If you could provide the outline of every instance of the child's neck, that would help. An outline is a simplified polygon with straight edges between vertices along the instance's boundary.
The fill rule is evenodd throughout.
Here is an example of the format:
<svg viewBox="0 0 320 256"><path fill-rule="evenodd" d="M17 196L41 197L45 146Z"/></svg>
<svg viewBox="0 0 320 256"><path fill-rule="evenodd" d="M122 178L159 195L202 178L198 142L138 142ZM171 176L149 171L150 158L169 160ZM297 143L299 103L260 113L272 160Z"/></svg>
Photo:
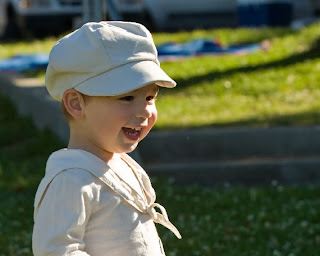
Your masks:
<svg viewBox="0 0 320 256"><path fill-rule="evenodd" d="M89 152L94 155L98 157L106 163L107 163L117 155L116 153L106 151L96 146L81 140L75 140L70 137L70 138L67 149L78 149L83 150Z"/></svg>

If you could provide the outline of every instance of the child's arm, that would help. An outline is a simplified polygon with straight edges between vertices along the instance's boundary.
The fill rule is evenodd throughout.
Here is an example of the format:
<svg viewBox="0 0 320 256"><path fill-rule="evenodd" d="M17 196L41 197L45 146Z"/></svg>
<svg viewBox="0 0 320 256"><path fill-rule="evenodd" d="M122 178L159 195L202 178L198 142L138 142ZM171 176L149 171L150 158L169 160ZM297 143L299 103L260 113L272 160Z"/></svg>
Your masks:
<svg viewBox="0 0 320 256"><path fill-rule="evenodd" d="M35 221L33 233L33 246L34 256L48 255L53 256L69 255L88 256L83 250L85 246L83 239L85 232L85 228L92 210L92 205L95 200L92 184L88 183L92 178L91 174L83 170L73 169L62 172L56 176L49 186L35 215Z"/></svg>

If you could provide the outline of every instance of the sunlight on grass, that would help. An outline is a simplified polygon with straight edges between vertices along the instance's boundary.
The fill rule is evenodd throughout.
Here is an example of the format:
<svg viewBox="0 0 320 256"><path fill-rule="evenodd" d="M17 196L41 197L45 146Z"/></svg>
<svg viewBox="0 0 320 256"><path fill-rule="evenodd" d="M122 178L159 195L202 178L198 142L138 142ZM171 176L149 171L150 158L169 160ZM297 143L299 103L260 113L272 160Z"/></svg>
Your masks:
<svg viewBox="0 0 320 256"><path fill-rule="evenodd" d="M22 54L43 53L49 53L54 44L57 39L55 38L46 38L48 39L17 42L13 42L3 43L0 44L0 57L3 58L7 58L16 55Z"/></svg>
<svg viewBox="0 0 320 256"><path fill-rule="evenodd" d="M157 128L188 127L214 126L221 125L227 126L238 125L264 125L291 124L295 125L302 124L315 124L319 123L320 110L318 100L320 85L320 48L314 45L316 39L320 38L320 25L315 25L299 32L288 33L281 37L277 35L271 42L271 49L266 52L261 51L245 56L210 56L186 59L182 61L173 63L163 63L162 67L178 82L177 88L163 93L158 101L159 117ZM300 118L291 118L293 114ZM312 111L315 115L309 115Z"/></svg>
<svg viewBox="0 0 320 256"><path fill-rule="evenodd" d="M156 44L172 41L177 42L185 42L199 38L217 39L225 46L241 43L260 43L265 40L270 41L270 48L265 51L261 50L245 55L229 56L231 55L186 58L176 62L162 62L161 67L179 84L175 89L162 91L158 101L159 118L156 128L163 129L174 128L189 128L193 127L249 125L254 126L319 124L320 110L318 100L320 85L320 22L298 31L287 28L264 28L256 29L252 28L199 30L189 32L167 33L153 33ZM0 46L0 57L5 57L19 53L48 52L58 38L48 38L42 41L36 40L28 42L5 43ZM44 71L38 72L29 72L28 76L36 76L44 81Z"/></svg>

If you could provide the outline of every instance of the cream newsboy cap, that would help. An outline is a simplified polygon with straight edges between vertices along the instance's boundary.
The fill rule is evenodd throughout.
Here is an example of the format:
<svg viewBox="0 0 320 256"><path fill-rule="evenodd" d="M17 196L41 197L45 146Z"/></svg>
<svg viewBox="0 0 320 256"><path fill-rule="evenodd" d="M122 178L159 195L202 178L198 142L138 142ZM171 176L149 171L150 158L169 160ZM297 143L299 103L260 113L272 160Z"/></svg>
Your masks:
<svg viewBox="0 0 320 256"><path fill-rule="evenodd" d="M160 64L157 58L157 50L155 46L150 32L142 25L137 23L128 22L110 21L112 22L87 23L77 30L59 40L52 49L49 56L49 62L46 74L46 83L47 89L52 97L60 101L62 100L63 94L66 90L72 88L86 95L95 96L113 96L123 94L153 83L163 87L173 88L176 84L160 67Z"/></svg>

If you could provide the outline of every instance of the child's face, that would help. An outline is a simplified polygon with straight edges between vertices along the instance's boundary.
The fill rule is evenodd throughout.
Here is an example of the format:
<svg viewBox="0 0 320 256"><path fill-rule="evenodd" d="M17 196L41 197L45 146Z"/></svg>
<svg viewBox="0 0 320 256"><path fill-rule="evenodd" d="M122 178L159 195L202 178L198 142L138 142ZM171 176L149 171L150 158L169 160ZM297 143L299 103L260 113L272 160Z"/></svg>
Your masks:
<svg viewBox="0 0 320 256"><path fill-rule="evenodd" d="M130 152L135 149L138 144L149 132L155 123L157 118L157 112L155 104L155 100L158 93L158 85L152 84L136 90L119 96L105 97L91 97L84 109L84 127L86 139L89 147L93 147L92 150L96 152L96 150L107 153L117 153Z"/></svg>

